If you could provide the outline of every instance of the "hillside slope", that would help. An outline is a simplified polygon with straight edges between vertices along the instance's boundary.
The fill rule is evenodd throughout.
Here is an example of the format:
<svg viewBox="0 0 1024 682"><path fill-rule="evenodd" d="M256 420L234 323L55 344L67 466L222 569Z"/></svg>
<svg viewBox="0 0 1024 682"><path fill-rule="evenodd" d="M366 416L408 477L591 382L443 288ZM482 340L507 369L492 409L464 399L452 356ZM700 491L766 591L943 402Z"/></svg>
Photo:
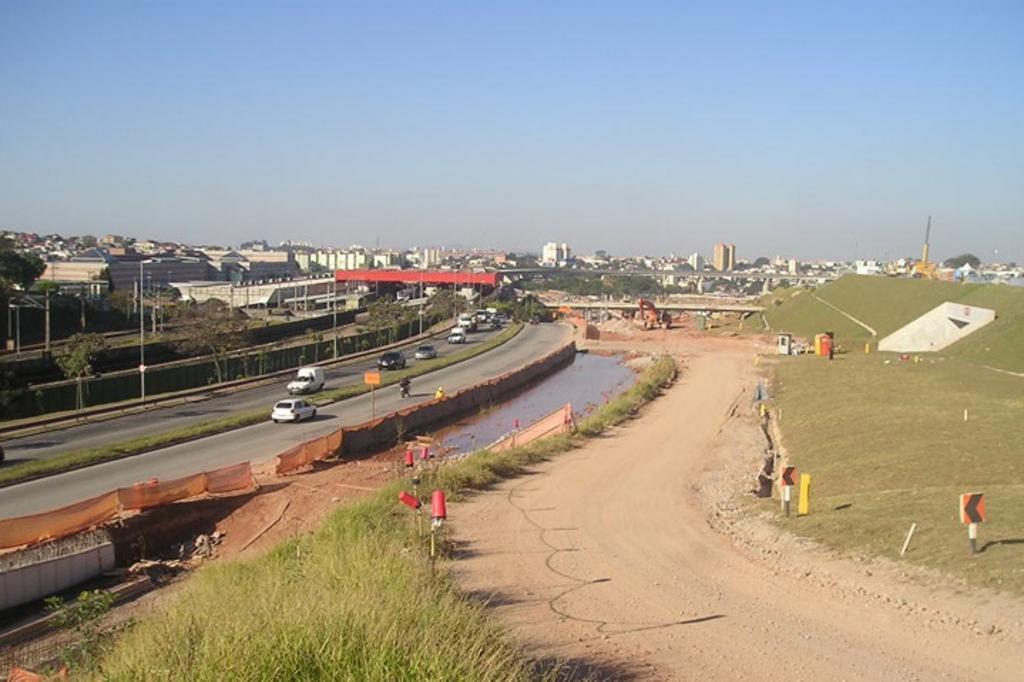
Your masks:
<svg viewBox="0 0 1024 682"><path fill-rule="evenodd" d="M882 338L947 300L995 309L997 317L993 323L944 350L941 354L1016 372L1024 371L1024 289L999 285L961 284L938 281L848 275L811 292L787 289L778 291L765 300L767 318L773 329L808 337L826 330L834 332L840 346L859 349L865 342ZM878 337L873 339L870 333L821 301L828 302L877 331Z"/></svg>

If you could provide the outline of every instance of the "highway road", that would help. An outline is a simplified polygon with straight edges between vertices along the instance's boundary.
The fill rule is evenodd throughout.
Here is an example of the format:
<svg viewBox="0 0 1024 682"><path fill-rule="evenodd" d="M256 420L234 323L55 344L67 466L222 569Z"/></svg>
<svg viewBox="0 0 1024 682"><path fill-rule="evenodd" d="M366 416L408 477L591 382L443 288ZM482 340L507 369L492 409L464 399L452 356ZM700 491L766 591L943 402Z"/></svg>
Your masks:
<svg viewBox="0 0 1024 682"><path fill-rule="evenodd" d="M261 399L268 410L268 422L110 462L0 489L0 518L30 514L65 505L149 478L169 479L240 462L266 460L309 439L329 433L343 426L360 423L371 418L370 396L366 394L322 407L314 420L298 424L274 424L269 421L269 409L278 392L273 397ZM495 350L413 380L413 398L402 400L395 385L377 392L376 407L378 415L431 398L437 386L443 386L448 393L478 383L529 363L568 342L571 329L564 325L546 324L526 327L520 334ZM124 437L120 426L121 420L107 422L105 427L119 437ZM202 404L190 408L202 410Z"/></svg>
<svg viewBox="0 0 1024 682"><path fill-rule="evenodd" d="M288 396L285 388L291 377L277 379L271 383L233 391L206 395L198 400L125 415L111 419L103 419L65 428L60 428L21 438L13 438L2 442L8 466L17 462L50 458L67 452L96 447L173 430L254 409L266 408L268 415L273 403ZM364 372L374 368L379 353L368 357L324 368L328 390L361 381ZM449 344L444 341L444 333L429 341L436 348L440 358L462 350L466 346ZM486 330L469 336L470 343L478 343L495 335L498 331ZM410 368L417 362L413 357L413 347L427 342L417 342L403 346Z"/></svg>

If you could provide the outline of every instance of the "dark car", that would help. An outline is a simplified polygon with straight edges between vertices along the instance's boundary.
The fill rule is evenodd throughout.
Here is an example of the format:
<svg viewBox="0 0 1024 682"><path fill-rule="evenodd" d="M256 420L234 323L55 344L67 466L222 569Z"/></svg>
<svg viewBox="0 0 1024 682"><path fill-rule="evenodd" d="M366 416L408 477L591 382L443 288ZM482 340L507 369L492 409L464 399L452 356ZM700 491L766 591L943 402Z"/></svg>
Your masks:
<svg viewBox="0 0 1024 682"><path fill-rule="evenodd" d="M378 360L377 364L379 369L386 370L400 369L406 367L406 360L402 353L394 351L384 352Z"/></svg>
<svg viewBox="0 0 1024 682"><path fill-rule="evenodd" d="M536 325L540 323L540 317L537 315L532 315L530 318L529 323L532 325Z"/></svg>

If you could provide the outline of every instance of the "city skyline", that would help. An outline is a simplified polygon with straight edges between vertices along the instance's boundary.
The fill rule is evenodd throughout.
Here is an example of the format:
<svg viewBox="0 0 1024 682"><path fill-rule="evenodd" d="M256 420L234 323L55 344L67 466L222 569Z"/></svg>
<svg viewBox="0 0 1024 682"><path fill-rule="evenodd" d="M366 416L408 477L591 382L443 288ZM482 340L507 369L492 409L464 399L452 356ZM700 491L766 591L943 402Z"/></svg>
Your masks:
<svg viewBox="0 0 1024 682"><path fill-rule="evenodd" d="M1024 261L1024 132L1014 123L1024 118L1020 81L1024 50L1017 34L1024 8L1012 3L986 5L983 11L951 3L829 8L808 4L625 8L523 5L514 8L334 7L303 11L274 6L180 4L173 7L33 3L0 7L0 72L8 86L1 94L0 229L67 234L122 232L161 240L230 244L252 239L334 245L455 244L534 252L546 241L568 242L579 254L603 249L616 254L708 253L716 242L736 243L744 257L788 255L801 259L890 258L919 255L927 216L933 215L932 250L938 260L969 251L985 260Z"/></svg>

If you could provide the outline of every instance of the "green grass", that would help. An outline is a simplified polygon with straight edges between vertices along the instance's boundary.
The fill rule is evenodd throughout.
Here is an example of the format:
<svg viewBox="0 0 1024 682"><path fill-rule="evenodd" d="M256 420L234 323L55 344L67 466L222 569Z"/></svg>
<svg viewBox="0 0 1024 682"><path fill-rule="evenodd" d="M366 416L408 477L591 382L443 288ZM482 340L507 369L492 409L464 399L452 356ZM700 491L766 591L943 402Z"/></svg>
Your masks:
<svg viewBox="0 0 1024 682"><path fill-rule="evenodd" d="M221 418L107 445L65 453L55 457L16 464L0 469L0 487L93 465L252 425L268 420L268 409L256 409ZM412 368L384 374L382 386L396 383L406 376L414 377L438 370L471 358L498 347L512 338L523 328L520 322L508 327L487 341L469 346L452 355L418 363ZM368 392L370 388L360 382L324 392L309 401L319 405L325 405Z"/></svg>
<svg viewBox="0 0 1024 682"><path fill-rule="evenodd" d="M812 474L811 515L778 520L788 528L839 550L896 558L911 523L919 524L905 560L938 569L977 585L1024 594L1024 471L1021 461L1021 445L1024 441L1024 379L992 372L956 357L922 355L921 363L901 362L886 354L849 354L832 362L812 357L779 359L776 368L776 400L784 446L800 472ZM966 530L957 517L958 495L976 491L985 492L989 518L981 527L979 544L993 543L975 558L968 555Z"/></svg>
<svg viewBox="0 0 1024 682"><path fill-rule="evenodd" d="M488 617L482 606L461 595L442 564L433 579L423 540L416 537L408 510L396 502L402 483L397 481L370 499L337 509L315 534L283 542L263 557L211 565L198 571L159 610L147 616L115 644L102 661L98 677L111 680L357 680L502 680L557 679L560 671L532 663ZM629 417L675 376L675 362L664 357L645 371L635 385L582 423L579 435L551 437L521 448L499 453L484 452L440 468L424 477L422 489L444 488L452 500L481 489L578 444L582 439Z"/></svg>
<svg viewBox="0 0 1024 682"><path fill-rule="evenodd" d="M948 301L990 308L996 310L997 320L936 355L956 357L1013 371L1024 371L1024 289L1000 285L960 284L942 281L849 275L816 289L813 293L875 329L879 340L944 302ZM766 316L774 331L786 331L806 337L828 330L834 331L841 346L860 350L872 338L869 332L813 298L810 291L798 289L782 289L765 298Z"/></svg>

